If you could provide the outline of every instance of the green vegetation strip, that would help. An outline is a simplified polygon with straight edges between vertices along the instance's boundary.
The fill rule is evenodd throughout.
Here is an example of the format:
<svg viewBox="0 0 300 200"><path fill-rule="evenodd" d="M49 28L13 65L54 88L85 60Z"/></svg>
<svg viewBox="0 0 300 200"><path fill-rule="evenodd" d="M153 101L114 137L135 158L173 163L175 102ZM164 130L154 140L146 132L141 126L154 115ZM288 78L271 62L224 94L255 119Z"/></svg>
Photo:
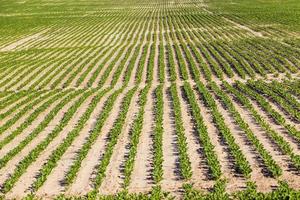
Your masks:
<svg viewBox="0 0 300 200"><path fill-rule="evenodd" d="M75 113L83 102L95 91L91 90L87 90L89 91L83 93L81 97L71 106L65 114L63 119L60 122L48 136L40 143L26 156L19 162L14 170L14 171L8 179L6 179L2 186L1 190L4 194L8 192L12 189L14 185L19 179L26 170L39 156L47 147L59 134L68 123L74 115ZM78 90L78 94L83 91Z"/></svg>
<svg viewBox="0 0 300 200"><path fill-rule="evenodd" d="M87 110L85 112L81 117L72 131L70 131L65 139L60 144L52 153L46 164L45 163L39 173L38 177L34 183L33 184L33 190L36 191L41 187L46 180L48 175L50 174L53 169L57 166L57 162L61 159L62 156L70 146L72 143L80 133L81 131L85 126L92 113L95 109L98 103L101 99L109 90L110 89L106 89L99 92L98 93L93 99Z"/></svg>
<svg viewBox="0 0 300 200"><path fill-rule="evenodd" d="M220 163L216 154L214 150L214 146L211 142L208 133L207 128L204 122L203 118L201 114L201 110L197 102L196 96L195 95L189 83L185 82L184 85L184 89L187 99L188 102L191 108L191 113L195 122L196 126L196 128L199 138L200 143L203 147L204 151L204 154L207 160L208 166L210 170L211 174L214 179L216 179L220 178L221 174L221 168Z"/></svg>
<svg viewBox="0 0 300 200"><path fill-rule="evenodd" d="M124 89L125 88L121 88L108 97L108 99L105 103L104 107L101 113L97 118L97 121L94 128L87 138L81 149L79 150L77 155L73 163L65 176L65 183L69 186L74 181L81 166L81 164L84 159L87 155L92 145L93 145L100 134L106 120L108 118L117 98L121 93Z"/></svg>
<svg viewBox="0 0 300 200"><path fill-rule="evenodd" d="M197 89L204 99L204 100L207 106L208 105L211 110L213 120L217 127L219 132L221 135L225 140L228 145L230 153L234 156L235 160L235 164L238 170L243 173L246 177L249 177L252 170L249 164L237 143L236 142L230 130L225 123L225 120L220 112L218 111L216 103L213 97L212 96L203 84L199 83L197 83Z"/></svg>
<svg viewBox="0 0 300 200"><path fill-rule="evenodd" d="M123 129L127 114L132 101L132 99L137 89L137 87L132 88L134 89L129 90L123 100L121 107L122 108L116 120L112 129L110 130L109 135L108 143L104 154L101 158L99 165L96 170L96 176L94 180L94 189L98 189L100 186L103 180L106 175L106 169L110 162L110 159L113 153L114 147L117 144L119 135L122 133L122 129Z"/></svg>
<svg viewBox="0 0 300 200"><path fill-rule="evenodd" d="M126 188L129 186L130 182L130 177L132 173L137 152L137 147L139 142L139 138L142 131L144 120L145 108L147 101L147 96L149 92L151 85L146 85L140 94L139 104L140 108L137 116L133 123L130 133L130 144L128 157L125 162L125 166L124 173L125 174L124 187Z"/></svg>
<svg viewBox="0 0 300 200"><path fill-rule="evenodd" d="M229 111L233 116L235 120L235 121L244 132L245 133L247 137L255 147L256 149L259 153L262 158L264 163L269 171L271 172L272 176L279 176L282 174L282 170L276 163L272 158L271 156L264 147L263 145L255 135L249 127L249 126L243 119L239 113L235 108L233 104L227 95L213 82L210 85L212 89L216 94L222 101Z"/></svg>
<svg viewBox="0 0 300 200"><path fill-rule="evenodd" d="M153 177L155 182L158 183L162 180L163 172L162 166L163 160L162 140L163 132L163 111L164 107L163 98L163 85L159 85L155 90L155 99L156 99L154 111L155 115L155 123L153 140L154 150L154 159L153 163L154 167L153 172Z"/></svg>
<svg viewBox="0 0 300 200"><path fill-rule="evenodd" d="M183 178L187 180L191 178L192 174L191 163L187 152L188 150L188 146L185 135L185 130L183 125L182 116L180 108L181 108L180 102L178 97L178 93L176 87L177 86L173 83L171 86L170 91L172 99L173 108L175 117L175 123L176 131L178 139L179 155L179 162L181 174Z"/></svg>

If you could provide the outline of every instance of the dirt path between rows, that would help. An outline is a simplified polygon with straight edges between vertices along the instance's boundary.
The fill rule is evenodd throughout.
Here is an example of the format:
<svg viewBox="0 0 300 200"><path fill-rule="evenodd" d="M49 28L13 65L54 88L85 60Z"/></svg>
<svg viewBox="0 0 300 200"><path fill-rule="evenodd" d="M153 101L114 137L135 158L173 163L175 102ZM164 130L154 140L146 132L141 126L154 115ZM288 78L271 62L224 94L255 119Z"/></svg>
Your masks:
<svg viewBox="0 0 300 200"><path fill-rule="evenodd" d="M221 166L221 170L223 175L227 180L228 178L227 190L228 192L232 192L240 190L245 187L246 181L245 183L245 178L241 177L238 177L236 173L234 172L233 159L230 155L229 152L228 146L223 142L218 130L214 124L211 112L204 104L204 100L200 98L198 94L197 93L198 103L199 107L201 108L201 112L203 119L204 122L207 127L208 134L210 138L212 144L214 144L214 150L217 156Z"/></svg>
<svg viewBox="0 0 300 200"><path fill-rule="evenodd" d="M38 39L38 38L42 37L42 35L46 33L49 29L44 29L46 30L43 30L39 32L34 34L21 39L10 44L0 49L0 52L12 51L16 49L19 46L29 41Z"/></svg>
<svg viewBox="0 0 300 200"><path fill-rule="evenodd" d="M106 170L106 175L99 189L99 193L104 195L113 194L117 193L121 191L123 187L124 177L124 167L126 156L129 152L130 138L129 133L139 108L138 103L139 96L137 91L131 101L131 102L126 118L125 122L124 122L121 134L119 136L118 141L115 147L114 146L114 151L111 158Z"/></svg>
<svg viewBox="0 0 300 200"><path fill-rule="evenodd" d="M143 128L140 136L139 143L137 147L137 153L132 173L131 178L131 182L128 188L129 192L149 192L154 184L151 173L153 170L153 143L152 139L154 122L154 115L153 111L154 107L153 96L154 88L152 87L149 91L147 98L147 103L145 107L145 111L143 123Z"/></svg>
<svg viewBox="0 0 300 200"><path fill-rule="evenodd" d="M213 181L209 180L208 177L208 168L205 157L203 156L202 152L203 150L198 138L198 134L196 130L196 126L194 121L192 118L190 110L191 109L187 104L184 99L184 93L180 86L177 85L177 89L179 96L179 101L180 101L182 117L183 125L185 129L185 135L187 139L188 149L187 153L190 159L192 171L192 176L191 181L194 185L195 188L203 190L207 190L213 186Z"/></svg>
<svg viewBox="0 0 300 200"><path fill-rule="evenodd" d="M5 167L0 170L0 184L1 184L8 178L10 174L12 174L15 169L15 168L20 161L33 149L40 143L40 141L44 139L48 134L52 132L52 131L55 127L60 121L63 117L65 112L69 109L73 102L71 102L67 104L58 112L57 117L53 118L55 119L51 121L46 129L41 132L38 137L37 137L31 142L21 151L9 161Z"/></svg>
<svg viewBox="0 0 300 200"><path fill-rule="evenodd" d="M245 121L247 123L248 123L250 128L255 134L259 141L263 144L264 148L268 151L274 160L279 166L283 171L283 175L280 178L280 180L286 180L291 188L300 188L300 182L298 181L299 177L294 170L293 172L289 166L291 165L291 161L289 157L285 155L282 154L279 150L276 144L274 144L264 131L255 121L255 120L250 112L243 107L237 103L235 101L232 97L233 96L229 95L235 107Z"/></svg>
<svg viewBox="0 0 300 200"><path fill-rule="evenodd" d="M72 164L74 159L76 158L77 153L87 138L89 133L94 129L97 118L101 113L103 109L104 103L106 101L113 91L111 90L102 97L95 108L85 126L81 131L79 135L57 163L57 165L49 176L44 184L37 192L37 196L44 197L52 197L59 194L63 192L65 188L63 184L64 179L65 175ZM48 189L51 188L51 190Z"/></svg>
<svg viewBox="0 0 300 200"><path fill-rule="evenodd" d="M68 123L63 129L60 133L47 147L37 159L37 160L28 167L26 171L20 178L13 188L6 196L8 198L19 198L26 195L26 194L30 193L29 189L32 184L35 180L35 177L39 174L39 170L40 170L44 163L46 163L53 150L55 150L58 145L60 144L63 139L67 137L67 133L73 128L78 121L81 116L85 111L90 103L95 94L93 94L87 98L72 117L70 121Z"/></svg>
<svg viewBox="0 0 300 200"><path fill-rule="evenodd" d="M80 169L77 174L77 176L72 185L68 188L67 187L66 194L69 195L83 195L85 194L92 189L92 180L95 175L94 172L95 168L99 163L104 152L106 147L108 136L109 130L113 127L114 123L114 122L117 118L121 108L120 107L122 101L126 93L129 89L129 88L123 91L118 97L111 112L110 116L106 121L103 127L101 132L102 132L90 149L85 159L82 161Z"/></svg>
<svg viewBox="0 0 300 200"><path fill-rule="evenodd" d="M235 141L239 146L243 154L249 163L250 166L252 170L250 180L256 183L258 191L263 192L270 192L277 183L276 179L264 176L263 171L264 170L262 164L257 161L259 155L257 152L254 147L246 137L246 132L245 134L235 121L233 117L228 110L227 110L222 106L222 102L219 101L221 100L217 100L218 99L214 94L214 99L216 99L216 102L217 107L220 113L221 113L225 120L226 125L227 125L235 139Z"/></svg>
<svg viewBox="0 0 300 200"><path fill-rule="evenodd" d="M175 130L174 117L172 116L171 101L169 92L168 88L164 87L163 92L163 100L164 104L163 117L163 127L164 129L162 141L163 147L162 145L163 155L163 162L162 166L163 170L163 178L161 182L162 190L174 193L178 193L182 185L179 169L179 156L177 140L177 136Z"/></svg>

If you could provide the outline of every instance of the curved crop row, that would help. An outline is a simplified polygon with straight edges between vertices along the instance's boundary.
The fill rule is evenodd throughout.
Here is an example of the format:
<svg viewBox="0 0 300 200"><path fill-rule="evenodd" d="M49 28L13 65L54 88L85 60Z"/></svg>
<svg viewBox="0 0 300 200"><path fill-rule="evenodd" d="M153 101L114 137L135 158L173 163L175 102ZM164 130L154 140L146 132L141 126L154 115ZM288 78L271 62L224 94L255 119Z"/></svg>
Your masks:
<svg viewBox="0 0 300 200"><path fill-rule="evenodd" d="M197 83L197 88L200 93L204 99L205 103L210 107L212 114L213 120L217 127L219 131L219 132L225 140L229 147L229 149L230 153L234 156L237 169L239 170L247 177L249 176L252 170L248 162L242 152L240 148L235 141L235 138L233 137L231 132L225 123L225 121L223 117L219 111L218 112L217 106L214 99L207 89L206 89L204 85L200 83Z"/></svg>
<svg viewBox="0 0 300 200"><path fill-rule="evenodd" d="M212 144L208 134L207 128L205 124L201 115L201 110L198 104L197 105L197 100L195 95L190 85L186 82L184 84L184 89L186 96L186 97L191 108L191 113L196 124L196 128L199 138L200 143L203 145L204 153L205 157L207 160L208 166L212 175L213 179L218 179L221 175L221 168L220 163L216 154L214 150L214 145Z"/></svg>
<svg viewBox="0 0 300 200"><path fill-rule="evenodd" d="M163 172L162 165L163 161L162 140L162 136L164 131L163 128L163 109L164 105L163 100L163 87L164 86L160 85L155 89L155 95L156 99L154 112L155 114L155 123L153 140L154 150L154 159L153 163L154 167L153 172L153 177L155 182L158 183L162 180Z"/></svg>
<svg viewBox="0 0 300 200"><path fill-rule="evenodd" d="M238 91L233 87L228 84L224 84L224 85L228 91L229 90L237 99L237 100L249 110L253 116L256 122L264 129L267 134L278 146L283 153L289 155L295 167L299 168L300 166L300 156L293 153L292 149L288 142L281 136L275 131L271 128L270 124L267 123L262 117L254 108L249 100L242 93ZM246 88L245 90L242 90L245 92Z"/></svg>
<svg viewBox="0 0 300 200"><path fill-rule="evenodd" d="M46 181L47 177L51 172L53 168L57 166L57 163L68 148L79 134L80 132L84 127L86 123L89 119L92 113L103 96L107 93L109 89L107 89L99 92L92 100L88 108L81 117L74 128L69 132L67 136L53 152L52 152L50 157L40 170L39 173L38 177L34 182L32 187L34 191L37 191L43 184Z"/></svg>
<svg viewBox="0 0 300 200"><path fill-rule="evenodd" d="M191 178L192 174L191 167L191 163L187 152L188 148L188 146L185 135L185 130L183 126L182 116L180 108L181 107L180 102L178 97L178 93L176 87L177 86L173 83L171 86L170 91L172 99L173 108L175 117L175 126L178 139L179 158L179 162L181 174L183 178L187 180Z"/></svg>
<svg viewBox="0 0 300 200"><path fill-rule="evenodd" d="M1 189L3 193L6 193L12 189L14 185L30 165L30 164L34 162L38 157L46 148L50 143L50 142L54 140L71 119L82 103L94 92L93 90L89 90L82 95L69 109L65 114L63 119L60 122L48 136L32 150L31 150L29 154L22 159L17 165L13 172L9 178L5 180Z"/></svg>
<svg viewBox="0 0 300 200"><path fill-rule="evenodd" d="M236 122L246 135L247 137L255 147L257 151L258 151L264 162L266 166L273 176L278 176L282 174L282 170L281 169L276 163L271 156L264 147L263 145L255 135L249 127L249 126L243 119L239 113L235 108L233 104L226 94L213 82L210 85L212 89L215 93L222 101L229 111L233 116Z"/></svg>
<svg viewBox="0 0 300 200"><path fill-rule="evenodd" d="M104 153L99 164L96 169L96 176L94 180L93 179L94 185L94 189L98 189L100 186L105 176L106 169L110 162L110 159L112 155L114 148L115 145L117 144L119 135L121 134L128 111L131 104L132 99L138 87L134 87L134 88L127 92L126 96L125 96L121 105L121 110L116 120L112 129L111 130L110 129L108 142Z"/></svg>
<svg viewBox="0 0 300 200"><path fill-rule="evenodd" d="M69 185L73 182L76 177L79 170L82 162L88 153L89 150L96 140L101 133L102 128L106 120L109 116L110 112L112 109L117 98L123 90L123 88L121 88L113 93L113 94L109 96L108 100L106 101L103 109L101 113L97 118L97 121L94 128L87 138L86 141L78 152L78 153L73 163L65 176L65 182L68 186Z"/></svg>

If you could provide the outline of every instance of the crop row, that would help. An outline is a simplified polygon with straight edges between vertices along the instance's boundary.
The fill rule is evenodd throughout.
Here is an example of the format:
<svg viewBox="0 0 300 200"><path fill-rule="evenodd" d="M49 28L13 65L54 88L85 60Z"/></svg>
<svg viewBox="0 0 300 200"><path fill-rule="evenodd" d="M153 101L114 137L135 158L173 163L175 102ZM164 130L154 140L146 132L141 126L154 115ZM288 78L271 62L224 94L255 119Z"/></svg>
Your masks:
<svg viewBox="0 0 300 200"><path fill-rule="evenodd" d="M253 144L263 160L264 163L273 176L278 176L282 174L282 169L278 166L264 146L255 135L248 125L243 119L239 112L238 112L228 96L227 96L214 82L210 84L210 86L215 93L222 101L229 111L233 116L236 122L246 135L248 140Z"/></svg>
<svg viewBox="0 0 300 200"><path fill-rule="evenodd" d="M149 92L151 85L146 85L142 91L140 92L139 103L140 108L139 109L137 116L133 122L130 134L130 145L129 150L128 157L125 162L124 173L125 177L124 182L124 186L125 188L129 186L130 182L130 177L132 173L137 152L137 148L139 141L140 134L141 134L144 122L144 118L145 108L147 101L147 96Z"/></svg>
<svg viewBox="0 0 300 200"><path fill-rule="evenodd" d="M184 179L190 179L192 175L191 167L191 163L187 152L188 148L187 140L185 136L185 130L183 124L181 110L180 111L181 106L179 101L178 94L176 87L177 86L173 83L170 88L170 91L172 99L173 108L175 119L175 127L177 135L179 154L179 162L181 174Z"/></svg>
<svg viewBox="0 0 300 200"><path fill-rule="evenodd" d="M228 91L229 90L236 97L238 101L248 109L251 113L256 122L264 129L267 134L278 146L281 151L285 154L289 155L295 167L299 168L300 160L298 155L294 154L291 147L288 142L271 127L269 123L265 121L265 120L257 111L253 106L247 97L244 96L241 92L237 90L233 87L228 84L224 84L224 85ZM243 87L243 91L250 90L245 87Z"/></svg>
<svg viewBox="0 0 300 200"><path fill-rule="evenodd" d="M121 88L108 97L108 100L106 101L101 113L97 118L97 121L92 131L88 136L85 143L83 144L81 148L78 152L71 166L67 172L65 176L65 181L66 185L69 185L74 181L81 166L82 161L85 159L91 147L96 141L96 140L101 133L102 128L107 118L108 118L116 100L123 90L123 88Z"/></svg>
<svg viewBox="0 0 300 200"><path fill-rule="evenodd" d="M99 188L103 180L103 179L106 175L106 169L110 162L110 159L113 153L114 147L117 144L119 135L122 133L122 129L123 129L127 114L132 101L132 99L137 89L137 87L132 88L134 89L129 90L125 96L121 105L121 110L119 114L117 119L115 121L113 128L110 130L108 138L108 142L106 147L105 152L102 156L99 164L96 169L96 176L94 180L94 188L97 189Z"/></svg>
<svg viewBox="0 0 300 200"><path fill-rule="evenodd" d="M57 165L57 163L61 158L62 156L70 146L75 139L80 133L82 129L83 129L90 117L92 113L95 109L98 103L101 99L108 91L108 89L98 92L98 93L92 100L89 106L84 113L80 118L77 123L75 127L69 132L67 136L51 154L51 155L47 161L42 167L39 172L38 178L34 182L32 187L34 191L37 191L39 187L41 187L44 182L46 181L47 177L51 172Z"/></svg>
<svg viewBox="0 0 300 200"><path fill-rule="evenodd" d="M235 160L235 164L238 170L242 172L246 177L250 175L251 171L252 171L250 166L240 148L237 144L230 130L225 123L225 120L221 113L219 112L215 101L213 97L203 84L199 83L197 83L197 88L199 93L200 93L204 100L206 105L211 109L213 120L217 127L219 132L221 135L225 140L228 145L230 153L234 156Z"/></svg>
<svg viewBox="0 0 300 200"><path fill-rule="evenodd" d="M191 108L191 113L195 122L196 126L196 128L200 143L203 146L205 158L207 159L208 166L212 175L213 179L218 179L221 175L221 166L215 151L214 150L214 146L211 141L208 134L207 127L204 122L203 118L201 114L201 110L197 102L197 99L191 87L188 83L184 83L184 89L189 105Z"/></svg>
<svg viewBox="0 0 300 200"><path fill-rule="evenodd" d="M155 89L155 99L156 99L154 111L155 119L154 134L153 138L154 152L154 159L153 163L154 167L153 172L153 178L156 183L160 182L162 180L163 172L162 165L163 161L162 138L164 132L163 125L163 111L164 107L163 96L163 87L164 86L160 85Z"/></svg>
<svg viewBox="0 0 300 200"><path fill-rule="evenodd" d="M14 185L30 165L32 163L36 160L39 156L47 147L50 143L50 142L54 140L68 123L71 119L80 106L93 92L93 90L89 90L89 91L84 92L80 98L71 106L65 114L64 117L51 133L47 135L47 137L41 142L26 156L19 162L13 172L9 178L4 181L2 188L2 193L6 193L12 189Z"/></svg>

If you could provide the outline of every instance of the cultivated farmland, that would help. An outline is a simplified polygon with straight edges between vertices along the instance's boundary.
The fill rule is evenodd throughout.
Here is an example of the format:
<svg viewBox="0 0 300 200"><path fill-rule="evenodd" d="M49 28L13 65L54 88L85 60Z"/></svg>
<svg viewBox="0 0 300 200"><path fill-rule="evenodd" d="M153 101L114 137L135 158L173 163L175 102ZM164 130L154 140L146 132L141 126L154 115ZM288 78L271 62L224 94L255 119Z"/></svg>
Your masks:
<svg viewBox="0 0 300 200"><path fill-rule="evenodd" d="M121 0L0 0L0 199L44 198L49 199L81 198L159 199L167 198L188 199L244 199L251 198L282 199L288 196L295 199L300 196L300 4L298 0L236 0Z"/></svg>

